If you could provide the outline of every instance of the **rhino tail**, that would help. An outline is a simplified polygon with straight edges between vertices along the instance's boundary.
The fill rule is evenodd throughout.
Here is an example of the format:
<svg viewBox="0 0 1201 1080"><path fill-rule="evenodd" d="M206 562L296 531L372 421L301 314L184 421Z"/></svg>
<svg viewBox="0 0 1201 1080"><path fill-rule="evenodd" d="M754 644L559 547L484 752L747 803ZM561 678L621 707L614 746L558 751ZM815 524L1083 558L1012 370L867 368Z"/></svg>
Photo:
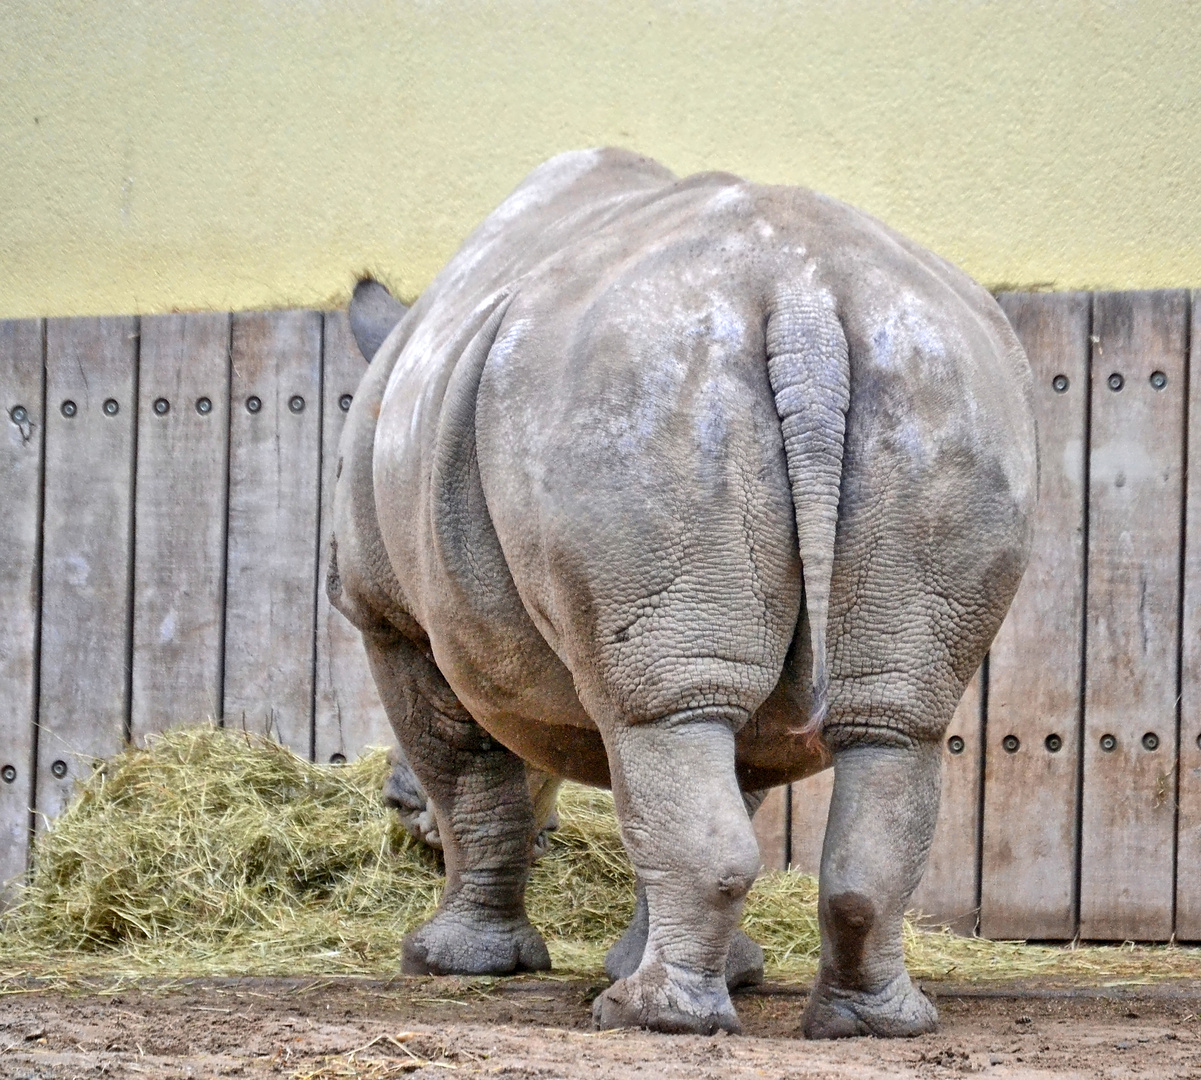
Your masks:
<svg viewBox="0 0 1201 1080"><path fill-rule="evenodd" d="M820 291L782 288L777 294L766 324L766 348L769 379L780 421L793 500L812 655L812 712L803 732L811 734L821 730L828 708L827 624L843 463L846 416L850 400L849 348L832 296Z"/></svg>

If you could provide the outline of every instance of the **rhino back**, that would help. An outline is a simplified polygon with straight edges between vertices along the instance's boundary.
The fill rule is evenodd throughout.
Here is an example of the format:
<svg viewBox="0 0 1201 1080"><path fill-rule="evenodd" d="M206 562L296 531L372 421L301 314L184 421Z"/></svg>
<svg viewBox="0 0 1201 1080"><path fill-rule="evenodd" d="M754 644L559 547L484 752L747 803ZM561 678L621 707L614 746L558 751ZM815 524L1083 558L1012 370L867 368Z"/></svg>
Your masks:
<svg viewBox="0 0 1201 1080"><path fill-rule="evenodd" d="M759 188L720 174L676 182L623 160L637 183L600 183L545 216L519 202L489 219L406 320L418 315L394 361L375 439L374 498L391 564L448 680L476 718L520 753L524 728L557 726L562 736L550 756L603 757L588 712L647 719L684 708L719 708L744 721L767 700L804 701L807 637L791 652L802 598L796 533L779 421L766 374L764 328L782 283L830 296L844 327L850 351L851 391L831 598L831 730L876 725L906 735L931 722L918 699L931 688L949 713L1002 617L1024 565L1034 491L1029 376L1020 349L991 298L954 269L852 208L799 189ZM739 740L739 757L771 759L776 780L813 770L815 757L785 708L767 707ZM555 770L532 743L527 756Z"/></svg>
<svg viewBox="0 0 1201 1080"><path fill-rule="evenodd" d="M412 565L416 537L393 521L386 544L380 518L392 506L403 527L405 518L394 507L417 505L429 465L423 447L430 443L435 425L418 432L414 405L426 405L425 420L436 417L445 383L456 360L448 341L478 305L559 247L566 237L605 219L626 201L647 198L674 177L667 170L645 158L620 150L587 150L560 155L539 167L476 229L382 344L355 394L340 443L339 484L335 501L336 567L340 606L360 625L386 620L420 636L419 599L407 574L395 572L394 551L403 565ZM389 479L377 487L376 450L382 451ZM404 439L376 439L381 431L405 432ZM386 424L379 424L390 394Z"/></svg>
<svg viewBox="0 0 1201 1080"><path fill-rule="evenodd" d="M830 295L849 339L851 386L831 611L832 726L869 723L907 734L942 721L921 703L932 692L948 718L1012 598L1028 551L1035 480L1028 366L993 298L956 270L858 211L801 189L763 189L723 176L695 177L546 261L522 280L483 372L476 424L483 492L517 590L541 633L568 663L587 707L644 719L705 703L754 714L784 677L793 703L806 698L805 648L789 654L799 611L799 566L779 421L767 381L763 330L782 285ZM798 718L779 709L756 727L760 749L796 772L814 767Z"/></svg>

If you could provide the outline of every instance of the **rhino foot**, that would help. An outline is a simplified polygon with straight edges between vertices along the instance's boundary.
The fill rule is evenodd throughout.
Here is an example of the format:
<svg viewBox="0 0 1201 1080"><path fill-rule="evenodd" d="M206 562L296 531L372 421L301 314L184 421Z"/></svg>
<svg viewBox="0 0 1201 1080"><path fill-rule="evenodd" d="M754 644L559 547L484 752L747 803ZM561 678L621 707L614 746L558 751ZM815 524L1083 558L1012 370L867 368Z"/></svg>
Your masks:
<svg viewBox="0 0 1201 1080"><path fill-rule="evenodd" d="M546 854L550 846L551 834L560 828L560 820L556 810L552 812L545 825L536 835L533 843L531 861L536 862Z"/></svg>
<svg viewBox="0 0 1201 1080"><path fill-rule="evenodd" d="M737 930L732 938L725 969L726 985L730 991L743 987L762 984L764 980L764 953L762 948L742 930Z"/></svg>
<svg viewBox="0 0 1201 1080"><path fill-rule="evenodd" d="M392 769L385 781L382 794L385 805L396 810L402 825L414 839L436 850L441 850L442 846L436 818L425 791L401 751L394 747L387 756Z"/></svg>
<svg viewBox="0 0 1201 1080"><path fill-rule="evenodd" d="M604 971L612 983L632 976L641 963L646 946L648 934L648 913L644 891L639 883L635 908L632 919L622 936L607 951L604 962Z"/></svg>
<svg viewBox="0 0 1201 1080"><path fill-rule="evenodd" d="M623 935L607 952L604 963L605 974L614 982L632 976L641 963L648 939L649 919L645 890L639 881L637 888L635 909L630 923ZM733 934L727 956L725 972L727 989L732 991L740 987L761 984L764 980L764 954L762 948L740 929Z"/></svg>
<svg viewBox="0 0 1201 1080"><path fill-rule="evenodd" d="M741 1028L724 980L695 975L670 968L661 961L655 961L609 987L593 1003L594 1025L600 1029L638 1027L669 1034L714 1034L720 1031L739 1033Z"/></svg>
<svg viewBox="0 0 1201 1080"><path fill-rule="evenodd" d="M494 921L452 910L440 911L434 918L407 936L402 943L402 973L408 975L501 975L522 972L551 970L550 957L541 935L523 916Z"/></svg>
<svg viewBox="0 0 1201 1080"><path fill-rule="evenodd" d="M732 991L742 987L762 984L764 980L764 954L762 948L741 930L737 930L732 938L725 971L727 989ZM632 975L642 961L648 931L644 922L639 928L637 913L634 921L619 940L608 950L604 963L605 974L615 982Z"/></svg>
<svg viewBox="0 0 1201 1080"><path fill-rule="evenodd" d="M803 1034L810 1039L830 1039L866 1035L882 1037L912 1037L936 1031L938 1024L938 1010L921 991L914 987L907 973L902 973L878 993L851 992L829 985L819 977L810 996L802 1020Z"/></svg>
<svg viewBox="0 0 1201 1080"><path fill-rule="evenodd" d="M442 850L443 845L438 829L436 818L431 807L419 812L411 812L397 811L402 825L413 838L435 850Z"/></svg>

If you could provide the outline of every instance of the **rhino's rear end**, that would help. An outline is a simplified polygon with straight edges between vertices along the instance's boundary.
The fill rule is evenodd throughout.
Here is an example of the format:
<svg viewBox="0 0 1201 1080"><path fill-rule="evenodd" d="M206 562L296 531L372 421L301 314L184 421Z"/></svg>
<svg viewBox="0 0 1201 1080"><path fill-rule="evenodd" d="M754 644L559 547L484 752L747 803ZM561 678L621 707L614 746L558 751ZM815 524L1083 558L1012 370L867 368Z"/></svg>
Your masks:
<svg viewBox="0 0 1201 1080"><path fill-rule="evenodd" d="M562 244L506 275L499 252L530 223L518 198L482 230L486 240L454 264L414 325L388 385L375 442L375 502L390 561L421 635L373 636L368 648L398 735L434 804L453 879L437 915L405 943L411 971L509 971L546 962L521 906L521 885L536 825L518 755L569 774L586 760L612 782L626 846L645 890L648 919L625 949L642 959L594 1003L597 1023L707 1032L738 1027L725 982L725 961L759 858L739 784L751 781L747 756L773 757L778 780L812 769L818 732L837 773L821 871L822 964L803 1022L809 1036L916 1034L933 1028L937 1014L904 972L900 920L924 865L938 811L942 731L1014 594L1028 550L1035 480L1029 374L993 301L943 263L850 209L801 190L755 188L725 175L651 184L635 198L594 213L587 229L556 221Z"/></svg>

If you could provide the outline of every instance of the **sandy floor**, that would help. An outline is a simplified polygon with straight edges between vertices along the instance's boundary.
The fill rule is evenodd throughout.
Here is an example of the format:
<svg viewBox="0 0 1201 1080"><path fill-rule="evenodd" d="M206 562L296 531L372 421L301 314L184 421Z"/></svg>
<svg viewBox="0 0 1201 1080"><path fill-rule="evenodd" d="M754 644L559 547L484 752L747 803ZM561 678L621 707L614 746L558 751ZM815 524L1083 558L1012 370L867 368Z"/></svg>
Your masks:
<svg viewBox="0 0 1201 1080"><path fill-rule="evenodd" d="M99 986L73 990L10 986L0 1000L0 1077L19 1080L115 1077L286 1077L303 1079L478 1076L510 1078L687 1078L766 1077L772 1080L897 1077L1201 1077L1201 985L1194 983L1126 989L1076 989L1028 984L1018 989L940 986L935 990L943 1022L940 1034L907 1041L861 1039L812 1044L797 1037L804 992L777 986L735 997L746 1034L711 1038L659 1036L643 1032L592 1033L589 1004L600 983L530 978L490 983L450 978L394 980L207 980L169 986L130 988Z"/></svg>

